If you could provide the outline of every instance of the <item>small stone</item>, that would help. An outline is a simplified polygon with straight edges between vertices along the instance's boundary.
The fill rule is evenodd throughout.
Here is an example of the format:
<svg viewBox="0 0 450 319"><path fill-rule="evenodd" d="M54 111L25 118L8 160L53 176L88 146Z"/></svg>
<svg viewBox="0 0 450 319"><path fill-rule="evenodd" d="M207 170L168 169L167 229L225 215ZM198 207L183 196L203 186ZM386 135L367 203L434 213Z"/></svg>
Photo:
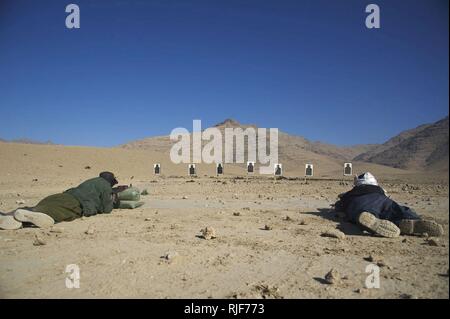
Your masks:
<svg viewBox="0 0 450 319"><path fill-rule="evenodd" d="M46 245L46 243L42 238L37 235L35 237L35 241L33 243L34 246L39 246Z"/></svg>
<svg viewBox="0 0 450 319"><path fill-rule="evenodd" d="M148 217L149 218L145 218L145 221L151 221L152 219Z"/></svg>
<svg viewBox="0 0 450 319"><path fill-rule="evenodd" d="M84 169L88 169L87 170L92 168L89 166L85 166Z"/></svg>
<svg viewBox="0 0 450 319"><path fill-rule="evenodd" d="M321 234L322 237L329 237L334 238L341 239L341 240L346 238L346 235L342 232L336 229L334 229L326 231Z"/></svg>
<svg viewBox="0 0 450 319"><path fill-rule="evenodd" d="M280 291L280 290L277 286L273 286L265 284L261 284L256 286L255 287L256 291L260 294L263 299L273 298L277 299L281 298Z"/></svg>
<svg viewBox="0 0 450 319"><path fill-rule="evenodd" d="M141 195L146 196L144 195L149 195L149 191L148 193L147 189L143 189L145 190L142 190Z"/></svg>
<svg viewBox="0 0 450 319"><path fill-rule="evenodd" d="M174 259L179 256L178 252L174 251L170 251L166 252L163 256L160 257L168 261L169 262L173 262Z"/></svg>
<svg viewBox="0 0 450 319"><path fill-rule="evenodd" d="M240 212L235 212L234 211L233 216L240 216L241 215Z"/></svg>
<svg viewBox="0 0 450 319"><path fill-rule="evenodd" d="M301 220L299 223L299 225L308 225L308 222L305 220Z"/></svg>
<svg viewBox="0 0 450 319"><path fill-rule="evenodd" d="M325 282L329 284L335 284L339 283L341 278L340 277L339 273L334 269L331 269L325 276Z"/></svg>
<svg viewBox="0 0 450 319"><path fill-rule="evenodd" d="M51 233L62 233L64 232L64 228L55 226L52 226L50 230Z"/></svg>
<svg viewBox="0 0 450 319"><path fill-rule="evenodd" d="M90 235L94 234L95 230L93 226L89 226L87 230L86 229L85 234Z"/></svg>
<svg viewBox="0 0 450 319"><path fill-rule="evenodd" d="M266 224L263 229L266 230L272 230L273 228L269 225Z"/></svg>
<svg viewBox="0 0 450 319"><path fill-rule="evenodd" d="M440 246L439 243L438 239L432 238L431 238L427 240L428 245L437 247Z"/></svg>
<svg viewBox="0 0 450 319"><path fill-rule="evenodd" d="M16 204L18 205L22 205L25 204L25 200L16 200Z"/></svg>
<svg viewBox="0 0 450 319"><path fill-rule="evenodd" d="M188 199L188 197L187 196L183 196L182 199Z"/></svg>
<svg viewBox="0 0 450 319"><path fill-rule="evenodd" d="M378 256L374 254L370 254L369 256L364 258L366 261L373 263L381 264L382 262L384 265L384 262L382 258L383 257Z"/></svg>
<svg viewBox="0 0 450 319"><path fill-rule="evenodd" d="M216 238L216 232L214 228L210 227L206 227L200 231L202 235L203 238L207 240Z"/></svg>
<svg viewBox="0 0 450 319"><path fill-rule="evenodd" d="M282 219L286 221L290 221L293 219L289 216L286 216Z"/></svg>

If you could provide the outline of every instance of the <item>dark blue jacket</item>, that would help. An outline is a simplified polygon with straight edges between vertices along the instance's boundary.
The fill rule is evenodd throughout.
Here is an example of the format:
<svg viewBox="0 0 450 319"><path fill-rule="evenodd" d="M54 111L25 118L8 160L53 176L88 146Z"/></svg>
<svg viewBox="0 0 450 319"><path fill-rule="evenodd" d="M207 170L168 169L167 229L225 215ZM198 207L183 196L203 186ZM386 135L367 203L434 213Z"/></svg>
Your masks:
<svg viewBox="0 0 450 319"><path fill-rule="evenodd" d="M403 219L419 219L419 216L411 209L405 206L401 206L386 196L382 188L378 186L370 185L361 185L355 187L351 190L343 195L339 201L335 205L336 211L341 211L346 213L348 219L353 222L357 222L357 219L360 213L365 212L369 212L376 216L377 218L389 220L396 223Z"/></svg>

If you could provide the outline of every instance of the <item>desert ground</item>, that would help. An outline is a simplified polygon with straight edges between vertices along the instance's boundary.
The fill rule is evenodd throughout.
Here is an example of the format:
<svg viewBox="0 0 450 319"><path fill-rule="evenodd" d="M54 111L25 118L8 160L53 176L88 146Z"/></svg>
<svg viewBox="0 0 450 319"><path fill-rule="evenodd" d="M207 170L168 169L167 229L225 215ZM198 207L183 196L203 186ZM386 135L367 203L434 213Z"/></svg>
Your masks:
<svg viewBox="0 0 450 319"><path fill-rule="evenodd" d="M348 222L330 207L336 200L337 195L351 189L351 179L343 180L336 170L323 171L317 166L317 178L304 182L301 164L297 170L288 165L283 179L257 175L247 176L241 166L226 166L224 177L215 177L213 166L198 166L198 178L187 177L187 166L170 164L163 154L135 150L0 143L0 212L8 212L22 205L32 206L46 196L72 187L104 170L115 171L121 184L132 184L142 190L146 189L149 194L141 197L145 205L135 210L115 210L111 213L57 224L51 229L25 228L13 231L0 231L0 298L449 298L449 207L448 176L399 170L374 164L354 163L355 172L370 170L377 176L382 186L395 201L413 208L424 217L434 219L443 224L446 235L438 239L414 236L403 236L393 239L373 237ZM365 289L366 268L370 263L380 266L380 288ZM66 288L66 267L74 263L80 268L80 289ZM213 226L217 238L202 239L200 229ZM324 281L325 275L333 268L338 278L332 285ZM325 237L325 232L338 229L344 233L346 238ZM162 163L162 176L154 176L151 169L156 162Z"/></svg>

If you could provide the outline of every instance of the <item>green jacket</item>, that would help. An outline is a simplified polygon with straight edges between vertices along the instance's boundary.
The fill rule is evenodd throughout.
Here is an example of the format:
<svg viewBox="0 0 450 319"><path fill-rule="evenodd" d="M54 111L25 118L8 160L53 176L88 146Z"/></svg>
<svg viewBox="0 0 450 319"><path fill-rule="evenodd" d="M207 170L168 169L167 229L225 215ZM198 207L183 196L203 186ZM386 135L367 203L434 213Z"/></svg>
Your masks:
<svg viewBox="0 0 450 319"><path fill-rule="evenodd" d="M84 182L77 187L66 190L65 193L69 193L73 196L79 201L83 211L83 216L90 216L103 213L110 213L113 208L113 200L112 196L113 192L110 183L104 179L100 177L96 177L88 180Z"/></svg>

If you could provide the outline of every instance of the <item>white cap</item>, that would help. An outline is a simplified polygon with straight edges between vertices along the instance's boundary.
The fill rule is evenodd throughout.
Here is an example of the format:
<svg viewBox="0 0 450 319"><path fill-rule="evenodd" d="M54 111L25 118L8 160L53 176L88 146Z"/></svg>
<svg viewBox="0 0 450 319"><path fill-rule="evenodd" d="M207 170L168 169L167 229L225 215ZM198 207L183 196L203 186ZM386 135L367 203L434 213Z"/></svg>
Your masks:
<svg viewBox="0 0 450 319"><path fill-rule="evenodd" d="M374 176L369 172L367 172L355 177L354 180L354 184L355 186L366 185L371 185L378 186L378 183Z"/></svg>

